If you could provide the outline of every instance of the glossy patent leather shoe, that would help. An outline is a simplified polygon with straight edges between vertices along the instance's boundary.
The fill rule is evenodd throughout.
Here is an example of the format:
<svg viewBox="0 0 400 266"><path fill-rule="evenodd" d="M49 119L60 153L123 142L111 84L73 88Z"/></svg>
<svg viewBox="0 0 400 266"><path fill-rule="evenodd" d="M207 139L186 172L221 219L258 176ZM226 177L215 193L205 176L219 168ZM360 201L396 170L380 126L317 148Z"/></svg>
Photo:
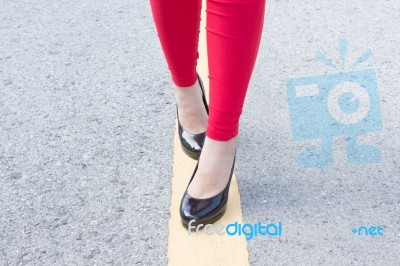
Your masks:
<svg viewBox="0 0 400 266"><path fill-rule="evenodd" d="M234 158L228 182L225 188L221 192L214 196L208 198L200 199L195 198L190 196L187 192L187 188L186 189L180 204L180 213L182 225L189 230L195 230L197 225L202 224L209 224L213 223L221 218L224 214L226 210L230 185L233 174L234 167L235 163L235 156ZM196 167L187 187L189 186L193 179L198 168L198 162Z"/></svg>
<svg viewBox="0 0 400 266"><path fill-rule="evenodd" d="M206 136L206 132L204 132L196 134L191 133L185 130L182 126L179 120L178 112L178 108L177 106L177 111L178 129L179 137L183 151L190 157L196 160L199 158L205 139ZM202 81L199 75L197 75L201 90L202 90L202 97L204 105L208 115L209 111L208 106L206 101L204 89Z"/></svg>

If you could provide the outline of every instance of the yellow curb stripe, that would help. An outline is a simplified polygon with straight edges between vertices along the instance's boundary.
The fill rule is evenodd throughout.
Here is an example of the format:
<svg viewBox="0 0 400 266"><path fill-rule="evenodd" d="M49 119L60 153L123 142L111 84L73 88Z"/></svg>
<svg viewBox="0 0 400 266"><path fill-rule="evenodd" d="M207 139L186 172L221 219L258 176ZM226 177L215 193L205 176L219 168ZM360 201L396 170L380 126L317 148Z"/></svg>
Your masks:
<svg viewBox="0 0 400 266"><path fill-rule="evenodd" d="M179 139L177 127L177 122L174 139L174 152L171 203L170 212L169 228L168 251L168 264L172 266L179 265L249 265L248 259L247 244L246 240L244 236L230 236L226 234L221 236L214 233L213 235L206 235L203 230L199 231L199 235L193 232L189 235L187 229L183 227L180 220L179 209L180 201L195 167L196 161L190 158L182 151ZM226 225L233 222L243 223L239 192L235 174L232 179L229 195L228 207L224 216L214 224L222 224ZM205 36L205 1L203 0L203 4L200 39L199 44L199 52L200 56L197 69L204 82L206 92L209 87L208 80L207 54Z"/></svg>

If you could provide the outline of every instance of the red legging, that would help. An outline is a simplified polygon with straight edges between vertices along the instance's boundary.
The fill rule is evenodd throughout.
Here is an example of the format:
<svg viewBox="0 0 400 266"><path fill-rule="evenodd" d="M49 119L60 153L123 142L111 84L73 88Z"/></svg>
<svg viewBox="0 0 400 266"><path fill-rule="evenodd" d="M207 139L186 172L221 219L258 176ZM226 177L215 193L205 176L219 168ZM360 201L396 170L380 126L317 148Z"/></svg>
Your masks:
<svg viewBox="0 0 400 266"><path fill-rule="evenodd" d="M206 23L210 87L209 117L206 135L213 140L226 141L238 135L239 121L246 93L254 66L259 46L264 18L265 0L207 0L207 19ZM189 87L197 81L196 68L198 56L198 43L202 0L150 0L154 20L162 47L174 84L181 87Z"/></svg>

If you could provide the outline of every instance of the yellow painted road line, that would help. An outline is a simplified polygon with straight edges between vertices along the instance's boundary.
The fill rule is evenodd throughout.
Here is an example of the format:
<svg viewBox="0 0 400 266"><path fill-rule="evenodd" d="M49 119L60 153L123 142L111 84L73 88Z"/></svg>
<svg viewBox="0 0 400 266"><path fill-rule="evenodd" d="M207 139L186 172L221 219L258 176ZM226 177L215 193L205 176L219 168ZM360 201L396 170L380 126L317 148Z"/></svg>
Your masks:
<svg viewBox="0 0 400 266"><path fill-rule="evenodd" d="M197 162L183 153L179 140L177 126L176 127L174 141L174 152L171 203L170 212L168 250L168 264L172 266L177 265L181 266L192 265L249 265L248 260L247 243L244 236L230 236L225 234L221 236L214 233L213 235L206 235L203 230L200 230L198 235L194 231L190 234L182 225L180 220L179 211L180 201ZM222 224L226 225L234 222L243 223L239 192L235 175L232 178L229 194L228 208L224 216L214 224ZM199 46L199 51L200 57L198 63L197 69L203 80L206 90L209 88L208 79L208 70L207 55L205 33L205 1L203 0L203 5Z"/></svg>

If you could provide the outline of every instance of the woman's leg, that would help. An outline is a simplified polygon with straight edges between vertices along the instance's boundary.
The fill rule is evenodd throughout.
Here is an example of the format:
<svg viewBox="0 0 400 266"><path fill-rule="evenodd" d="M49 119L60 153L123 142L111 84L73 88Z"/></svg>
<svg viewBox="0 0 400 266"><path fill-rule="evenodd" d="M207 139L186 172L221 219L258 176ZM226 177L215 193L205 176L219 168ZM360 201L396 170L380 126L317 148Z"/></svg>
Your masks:
<svg viewBox="0 0 400 266"><path fill-rule="evenodd" d="M181 87L188 87L192 85L196 82L196 62L198 58L198 44L200 24L201 6L201 0L189 0L185 1L179 0L150 0L153 18L161 44L174 84Z"/></svg>
<svg viewBox="0 0 400 266"><path fill-rule="evenodd" d="M207 42L209 62L210 88L210 113L209 124L207 130L207 136L215 140L226 141L234 137L238 134L238 126L244 100L254 66L259 46L263 23L265 4L265 0L209 0L207 3Z"/></svg>
<svg viewBox="0 0 400 266"><path fill-rule="evenodd" d="M257 54L262 28L265 5L265 0L207 0L207 38L210 80L210 115L207 130L207 136L199 162L199 167L195 177L189 187L188 192L191 196L200 198L214 195L225 187L231 167L236 146L239 120L244 100ZM183 125L185 119L187 124L197 125L204 123L205 111L196 81L196 61L198 57L197 51L201 4L201 0L150 0L154 19L163 50L175 85L180 119Z"/></svg>
<svg viewBox="0 0 400 266"><path fill-rule="evenodd" d="M207 0L207 21L206 25L210 84L210 92L209 117L207 131L207 137L200 158L198 171L188 189L189 195L199 198L211 197L221 191L227 183L232 164L235 151L239 125L239 121L246 93L255 63L261 37L265 7L265 0Z"/></svg>
<svg viewBox="0 0 400 266"><path fill-rule="evenodd" d="M207 114L201 96L201 92L197 78L196 67L198 56L198 44L200 24L201 8L202 0L150 0L153 17L162 48L174 83L180 121L183 127L187 130L193 133L199 133L205 131L207 123Z"/></svg>

